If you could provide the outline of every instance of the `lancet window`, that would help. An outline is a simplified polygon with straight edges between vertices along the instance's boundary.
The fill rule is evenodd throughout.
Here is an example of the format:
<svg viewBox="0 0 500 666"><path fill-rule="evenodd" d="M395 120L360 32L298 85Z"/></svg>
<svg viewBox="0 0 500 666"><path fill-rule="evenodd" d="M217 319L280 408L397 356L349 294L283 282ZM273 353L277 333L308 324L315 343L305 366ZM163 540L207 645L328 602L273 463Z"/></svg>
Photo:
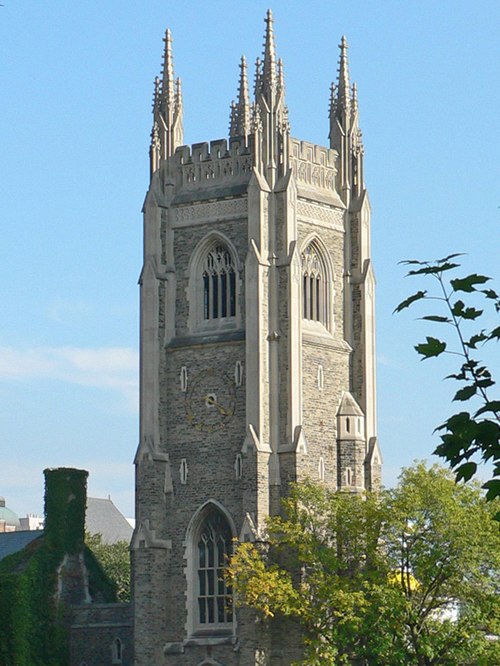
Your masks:
<svg viewBox="0 0 500 666"><path fill-rule="evenodd" d="M211 629L218 625L227 625L233 621L232 597L232 591L225 581L224 571L232 551L232 534L226 519L219 511L213 510L208 515L201 525L197 535L196 553L197 565L197 623L199 628Z"/></svg>
<svg viewBox="0 0 500 666"><path fill-rule="evenodd" d="M304 319L320 323L329 327L329 290L327 273L324 261L318 249L314 243L310 243L302 253L301 257L302 261L302 277L303 315Z"/></svg>
<svg viewBox="0 0 500 666"><path fill-rule="evenodd" d="M227 247L221 244L217 244L208 251L204 258L202 274L203 290L203 320L209 320L233 317L236 315L236 275L232 256Z"/></svg>

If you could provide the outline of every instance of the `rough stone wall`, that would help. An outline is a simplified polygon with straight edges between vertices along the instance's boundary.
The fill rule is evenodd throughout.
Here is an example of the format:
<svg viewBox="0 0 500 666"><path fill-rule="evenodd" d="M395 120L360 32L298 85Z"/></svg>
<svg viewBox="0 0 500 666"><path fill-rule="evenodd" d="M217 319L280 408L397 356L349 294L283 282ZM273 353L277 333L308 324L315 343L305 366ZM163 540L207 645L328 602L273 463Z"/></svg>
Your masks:
<svg viewBox="0 0 500 666"><path fill-rule="evenodd" d="M87 604L72 608L72 623L70 639L70 666L103 666L117 664L124 666L133 666L133 655L132 608L129 604ZM121 661L113 658L113 644L118 639L121 643Z"/></svg>

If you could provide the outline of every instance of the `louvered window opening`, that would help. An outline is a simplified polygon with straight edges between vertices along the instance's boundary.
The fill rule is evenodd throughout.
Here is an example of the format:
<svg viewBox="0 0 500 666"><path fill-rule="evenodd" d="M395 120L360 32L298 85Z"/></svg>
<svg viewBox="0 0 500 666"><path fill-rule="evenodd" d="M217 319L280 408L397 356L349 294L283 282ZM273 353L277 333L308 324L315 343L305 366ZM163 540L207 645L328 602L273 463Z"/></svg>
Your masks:
<svg viewBox="0 0 500 666"><path fill-rule="evenodd" d="M220 245L209 251L205 259L203 274L203 311L205 320L234 317L236 313L236 278L231 254L225 247Z"/></svg>
<svg viewBox="0 0 500 666"><path fill-rule="evenodd" d="M302 254L303 278L303 317L308 320L320 322L326 326L328 325L328 301L327 284L325 272L322 262L314 247L313 248L310 244Z"/></svg>

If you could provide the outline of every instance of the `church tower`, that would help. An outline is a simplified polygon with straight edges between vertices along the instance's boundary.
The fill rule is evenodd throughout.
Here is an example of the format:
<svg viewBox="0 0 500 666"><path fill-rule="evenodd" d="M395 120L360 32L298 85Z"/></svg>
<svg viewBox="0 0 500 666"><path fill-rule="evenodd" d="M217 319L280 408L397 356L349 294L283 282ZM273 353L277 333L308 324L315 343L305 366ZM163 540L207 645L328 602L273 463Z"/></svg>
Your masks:
<svg viewBox="0 0 500 666"><path fill-rule="evenodd" d="M144 260L141 276L141 356L140 441L136 456L136 529L132 540L135 662L136 666L222 666L286 665L299 656L290 640L263 628L248 611L234 610L222 573L233 539L258 540L267 515L276 513L290 482L307 478L354 493L379 484L381 459L376 438L374 309L374 279L370 255L370 208L363 175L363 145L359 128L356 86L350 86L346 40L342 37L337 84L331 85L329 148L292 138L286 105L283 61L277 59L272 14L267 12L263 56L256 61L254 93L250 99L246 59L240 59L238 92L231 106L229 138L184 146L181 83L174 75L171 33L166 33L162 76L155 81L150 157L151 181L144 205Z"/></svg>

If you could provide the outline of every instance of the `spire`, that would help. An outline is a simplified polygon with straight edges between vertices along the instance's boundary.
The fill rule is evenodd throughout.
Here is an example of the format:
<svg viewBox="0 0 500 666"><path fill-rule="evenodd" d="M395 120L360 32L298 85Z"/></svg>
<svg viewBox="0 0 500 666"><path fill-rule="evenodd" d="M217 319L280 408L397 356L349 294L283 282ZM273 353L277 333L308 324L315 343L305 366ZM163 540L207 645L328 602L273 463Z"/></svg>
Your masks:
<svg viewBox="0 0 500 666"><path fill-rule="evenodd" d="M339 46L340 51L337 86L333 82L331 87L329 115L330 119L330 147L338 151L339 155L338 168L338 174L339 188L345 201L349 202L352 198L358 197L364 189L363 174L363 149L361 135L358 125L358 100L356 84L350 85L347 51L348 47L346 38L344 35Z"/></svg>
<svg viewBox="0 0 500 666"><path fill-rule="evenodd" d="M172 43L172 35L168 28L165 33L163 58L161 78L155 77L153 104L153 131L150 151L151 159L151 169L152 173L158 169L161 159L169 158L183 141L183 124L182 120L183 110L181 82L180 78L174 79L174 73Z"/></svg>
<svg viewBox="0 0 500 666"><path fill-rule="evenodd" d="M347 113L350 109L350 92L349 73L347 51L348 47L346 37L342 35L341 44L339 45L340 51L339 65L338 72L337 109L341 114L342 112Z"/></svg>
<svg viewBox="0 0 500 666"><path fill-rule="evenodd" d="M275 91L276 85L276 58L273 25L274 21L271 10L269 9L266 16L266 28L264 46L263 77L263 91L266 96Z"/></svg>
<svg viewBox="0 0 500 666"><path fill-rule="evenodd" d="M172 38L170 29L167 28L164 39L163 40L165 45L164 50L162 76L162 90L164 102L168 105L174 103L174 74L172 48Z"/></svg>
<svg viewBox="0 0 500 666"><path fill-rule="evenodd" d="M231 104L230 129L230 137L241 136L248 136L250 129L250 110L247 73L247 64L245 56L242 56L240 63L240 73L238 93L238 101Z"/></svg>

